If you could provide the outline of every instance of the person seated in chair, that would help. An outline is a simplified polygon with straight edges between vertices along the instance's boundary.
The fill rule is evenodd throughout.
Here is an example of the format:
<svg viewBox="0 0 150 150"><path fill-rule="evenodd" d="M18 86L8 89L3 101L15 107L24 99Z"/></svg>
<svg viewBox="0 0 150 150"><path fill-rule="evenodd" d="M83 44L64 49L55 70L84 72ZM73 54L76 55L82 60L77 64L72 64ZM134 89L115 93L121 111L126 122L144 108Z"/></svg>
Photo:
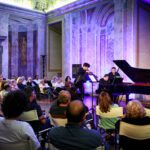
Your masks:
<svg viewBox="0 0 150 150"><path fill-rule="evenodd" d="M126 113L124 117L121 121L136 125L146 125L150 124L150 118L148 117L146 117L146 112L143 106L140 101L136 100L131 100L133 101L129 101L126 107ZM118 122L117 122L116 126L119 130L119 125L120 121Z"/></svg>
<svg viewBox="0 0 150 150"><path fill-rule="evenodd" d="M56 148L60 148L62 150L78 150L76 149L83 150L88 150L95 149L101 145L102 143L101 137L99 133L95 130L90 130L86 128L83 128L81 125L84 120L86 116L86 113L85 108L83 102L79 100L71 101L67 108L66 114L68 121L68 122L65 127L59 126L61 127L55 127L50 130L48 138L49 138L51 142Z"/></svg>
<svg viewBox="0 0 150 150"><path fill-rule="evenodd" d="M112 67L111 72L107 75L109 75L110 82L113 83L115 79L115 78L119 76L120 78L120 74L116 71L116 67Z"/></svg>
<svg viewBox="0 0 150 150"><path fill-rule="evenodd" d="M117 104L114 104L108 92L104 91L102 91L99 96L98 101L98 106L100 110L102 113L106 113L110 111L112 108L119 107ZM107 129L115 129L115 125L118 120L118 118L103 118L103 117L99 119L99 124L101 128L109 130Z"/></svg>
<svg viewBox="0 0 150 150"><path fill-rule="evenodd" d="M64 90L60 91L58 98L56 101L56 102L53 103L49 111L50 115L54 118L66 118L66 111L67 107L71 100L71 96L69 92Z"/></svg>
<svg viewBox="0 0 150 150"><path fill-rule="evenodd" d="M36 99L36 94L33 88L28 86L25 88L25 92L26 94L28 99L28 103L26 109L25 107L25 111L36 110L37 112L38 117L40 122L42 123L40 124L45 124L46 123L46 119L44 115L43 114L41 107L37 102Z"/></svg>
<svg viewBox="0 0 150 150"><path fill-rule="evenodd" d="M117 128L120 134L120 122L124 123L128 123L126 124L122 124L121 129L125 128L124 131L124 133L130 133L131 131L131 135L129 137L124 135L120 135L119 140L120 138L119 142L121 147L121 149L126 150L133 150L131 149L141 150L144 146L149 147L150 145L150 138L147 137L150 137L150 134L149 129L147 132L144 127L150 125L150 118L148 117L146 117L146 113L145 110L140 101L136 100L131 100L133 101L129 101L126 107L126 112L125 117L121 119L121 120L116 123L116 130ZM137 138L137 130L139 130L139 128L140 127L142 131L142 133L145 133L144 137L142 134L142 139ZM131 125L136 125L138 128L138 129L134 130L133 132L133 128L137 128L134 126L134 127ZM141 131L138 132L138 136L140 136L140 133ZM128 127L125 125L128 125L129 125ZM131 137L134 136L134 138ZM131 128L129 127L132 126Z"/></svg>
<svg viewBox="0 0 150 150"><path fill-rule="evenodd" d="M8 93L4 98L2 105L2 110L4 117L0 117L0 143L15 143L20 142L26 140L30 140L31 143L30 143L33 148L36 149L40 150L41 148L40 144L32 128L28 123L20 121L17 121L17 118L21 115L25 108L27 104L27 98L24 92L17 90L18 91L13 91Z"/></svg>
<svg viewBox="0 0 150 150"><path fill-rule="evenodd" d="M96 92L98 95L101 91L105 90L109 91L109 87L110 83L109 76L108 74L105 74L103 78L100 79L98 89L97 88Z"/></svg>

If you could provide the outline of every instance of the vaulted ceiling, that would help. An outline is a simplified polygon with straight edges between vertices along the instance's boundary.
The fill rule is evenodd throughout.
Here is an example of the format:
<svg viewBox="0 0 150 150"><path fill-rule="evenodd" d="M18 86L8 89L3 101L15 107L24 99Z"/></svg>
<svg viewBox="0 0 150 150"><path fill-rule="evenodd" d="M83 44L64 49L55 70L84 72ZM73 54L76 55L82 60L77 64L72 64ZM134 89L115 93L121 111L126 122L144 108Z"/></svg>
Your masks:
<svg viewBox="0 0 150 150"><path fill-rule="evenodd" d="M17 6L23 8L25 8L33 10L42 11L47 12L58 8L73 2L78 1L76 0L0 0L1 3L4 3L10 5Z"/></svg>

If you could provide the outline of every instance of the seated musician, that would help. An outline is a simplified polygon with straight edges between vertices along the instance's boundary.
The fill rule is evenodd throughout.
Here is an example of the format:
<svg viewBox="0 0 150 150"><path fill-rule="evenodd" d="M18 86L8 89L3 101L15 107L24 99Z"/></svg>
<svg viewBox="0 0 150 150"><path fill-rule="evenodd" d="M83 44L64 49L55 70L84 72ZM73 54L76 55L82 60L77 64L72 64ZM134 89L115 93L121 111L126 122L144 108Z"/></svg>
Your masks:
<svg viewBox="0 0 150 150"><path fill-rule="evenodd" d="M110 80L109 79L109 75L107 74L105 74L103 78L100 79L98 89L97 88L96 93L99 93L104 90L109 90L108 87L109 89Z"/></svg>
<svg viewBox="0 0 150 150"><path fill-rule="evenodd" d="M120 78L120 74L116 71L116 67L112 67L111 72L107 75L109 75L110 82L113 83L115 79L115 78L119 76Z"/></svg>

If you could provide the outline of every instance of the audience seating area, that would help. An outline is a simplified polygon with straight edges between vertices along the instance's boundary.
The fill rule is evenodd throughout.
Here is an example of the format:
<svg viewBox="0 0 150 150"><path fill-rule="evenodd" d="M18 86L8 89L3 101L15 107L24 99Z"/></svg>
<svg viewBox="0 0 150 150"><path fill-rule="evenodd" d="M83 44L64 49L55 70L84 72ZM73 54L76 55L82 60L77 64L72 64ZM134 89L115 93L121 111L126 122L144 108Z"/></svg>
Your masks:
<svg viewBox="0 0 150 150"><path fill-rule="evenodd" d="M108 128L101 125L101 119L107 118L106 119L118 118L118 120L122 120L120 119L125 116L123 107L116 107L112 108L106 113L102 112L99 107L100 106L96 106L95 113L94 115L97 115L97 120L93 123L96 124L97 130L100 131L100 134L104 134L101 131L102 128L105 133L104 142L105 149L107 150L111 149L109 148L105 145L106 143L105 142L106 138L109 133L113 134L115 138L115 142L112 144L116 144L115 145L114 149L119 149L128 150L133 147L138 149L139 147L150 146L150 124L148 125L136 125L120 121L120 124L119 131L116 130L116 128ZM48 145L45 149L42 150L59 150L54 146L47 140L47 135L49 131L52 128L48 128L42 131L39 131L39 119L36 110L32 110L30 111L24 112L20 115L18 119L24 121L28 122L32 127L34 131L39 139L44 137L40 136L44 133L46 135L44 138L44 142L49 144ZM0 150L33 150L30 146L30 141L20 141L17 143L0 143ZM49 87L51 90L51 96L46 93L41 92L37 94L41 100L41 101L45 99L50 99L54 101L57 99L58 93L55 92L56 87ZM67 122L67 118L53 118L49 113L48 115L52 127L57 126L65 126ZM146 114L147 117L150 117L150 109L144 107ZM39 85L38 83L36 85L39 89ZM17 83L16 85L18 90L19 86L17 87ZM93 122L93 119L89 120ZM11 87L11 82L10 84L10 89ZM2 101L2 96L1 98L1 103ZM121 138L118 138L118 134L119 136ZM52 104L48 103L50 104L48 107ZM64 89L64 87L61 88ZM11 81L6 81L9 82ZM116 145L118 144L119 146Z"/></svg>

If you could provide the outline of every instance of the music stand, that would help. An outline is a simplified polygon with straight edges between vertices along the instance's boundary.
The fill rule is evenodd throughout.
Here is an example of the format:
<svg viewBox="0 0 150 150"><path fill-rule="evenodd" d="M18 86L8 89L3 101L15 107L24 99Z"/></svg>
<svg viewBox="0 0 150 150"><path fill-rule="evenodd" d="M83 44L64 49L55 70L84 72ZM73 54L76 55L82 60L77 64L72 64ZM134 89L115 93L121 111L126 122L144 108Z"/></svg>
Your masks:
<svg viewBox="0 0 150 150"><path fill-rule="evenodd" d="M89 75L90 82L92 83L92 108L93 120L94 122L94 107L93 100L94 102L93 91L94 93L93 88L93 84L98 82L97 77L95 75L91 74L92 75Z"/></svg>

